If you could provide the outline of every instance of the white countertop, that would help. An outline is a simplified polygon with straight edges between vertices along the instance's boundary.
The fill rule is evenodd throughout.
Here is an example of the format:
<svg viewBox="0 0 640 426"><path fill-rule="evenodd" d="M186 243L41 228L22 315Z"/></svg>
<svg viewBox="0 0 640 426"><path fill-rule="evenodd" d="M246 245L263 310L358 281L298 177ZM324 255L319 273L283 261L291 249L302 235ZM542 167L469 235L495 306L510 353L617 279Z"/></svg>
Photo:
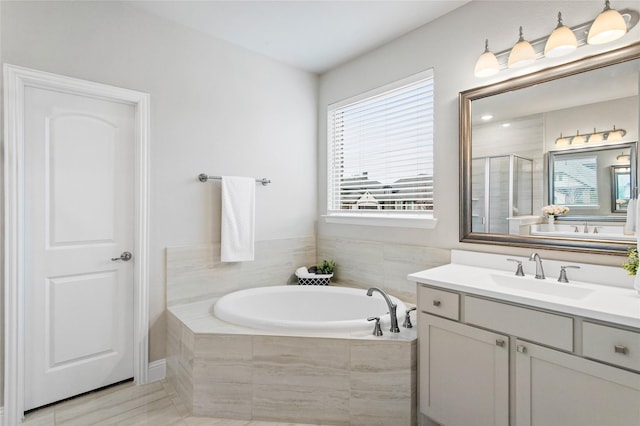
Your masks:
<svg viewBox="0 0 640 426"><path fill-rule="evenodd" d="M570 284L556 282L558 277L551 277L544 280L538 280L530 276L518 277L512 272L454 263L407 275L409 280L442 288L491 298L554 311L633 327L640 328L640 296L636 290L630 288L588 283L571 280ZM559 286L560 292L566 295L553 294L555 286ZM514 284L513 286L500 283Z"/></svg>

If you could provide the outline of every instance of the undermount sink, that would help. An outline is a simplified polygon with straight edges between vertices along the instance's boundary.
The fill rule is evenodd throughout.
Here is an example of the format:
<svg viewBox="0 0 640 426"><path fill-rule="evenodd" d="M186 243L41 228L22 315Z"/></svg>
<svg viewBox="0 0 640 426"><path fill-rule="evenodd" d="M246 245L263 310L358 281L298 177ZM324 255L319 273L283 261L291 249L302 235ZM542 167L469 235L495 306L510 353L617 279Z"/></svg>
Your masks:
<svg viewBox="0 0 640 426"><path fill-rule="evenodd" d="M548 278L544 280L532 278L524 277L494 274L490 274L490 277L496 285L503 287L521 291L558 297L573 299L583 299L595 291L578 285L557 282L554 278Z"/></svg>

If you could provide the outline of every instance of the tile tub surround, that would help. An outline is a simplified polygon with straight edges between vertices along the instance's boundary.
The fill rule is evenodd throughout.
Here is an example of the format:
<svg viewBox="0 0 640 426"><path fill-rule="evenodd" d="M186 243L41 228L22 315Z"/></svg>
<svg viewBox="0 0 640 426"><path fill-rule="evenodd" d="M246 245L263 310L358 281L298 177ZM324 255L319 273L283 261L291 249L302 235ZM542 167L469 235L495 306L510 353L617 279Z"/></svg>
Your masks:
<svg viewBox="0 0 640 426"><path fill-rule="evenodd" d="M167 377L190 411L190 415L219 417L235 419L342 425L415 425L416 419L416 329L404 329L397 335L387 332L381 337L373 337L369 331L308 335L252 329L229 324L215 318L209 312L215 299L168 308L168 327L167 350Z"/></svg>
<svg viewBox="0 0 640 426"><path fill-rule="evenodd" d="M329 237L318 237L317 247L318 259L331 259L336 261L337 265L334 280L348 286L364 288L379 287L402 300L416 304L416 291L414 283L408 282L406 276L416 271L428 269L450 263L451 250L429 247Z"/></svg>
<svg viewBox="0 0 640 426"><path fill-rule="evenodd" d="M283 285L294 281L293 273L299 266L316 264L316 240L314 236L297 238L257 241L255 245L255 260L250 262L224 263L220 261L220 243L193 246L173 247L166 248L167 307L220 296L241 289L273 285Z"/></svg>

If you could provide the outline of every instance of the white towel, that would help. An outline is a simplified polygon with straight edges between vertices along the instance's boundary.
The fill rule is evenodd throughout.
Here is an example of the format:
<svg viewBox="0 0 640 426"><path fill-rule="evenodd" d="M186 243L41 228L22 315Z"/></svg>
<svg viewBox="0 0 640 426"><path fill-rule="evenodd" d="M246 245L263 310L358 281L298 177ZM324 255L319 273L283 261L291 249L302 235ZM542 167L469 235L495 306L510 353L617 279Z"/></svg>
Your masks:
<svg viewBox="0 0 640 426"><path fill-rule="evenodd" d="M627 206L627 211L626 220L624 228L625 233L631 234L636 231L638 225L637 220L637 199L630 199Z"/></svg>
<svg viewBox="0 0 640 426"><path fill-rule="evenodd" d="M222 176L222 195L221 248L221 262L229 262L250 261L254 260L255 199L255 179L244 177Z"/></svg>

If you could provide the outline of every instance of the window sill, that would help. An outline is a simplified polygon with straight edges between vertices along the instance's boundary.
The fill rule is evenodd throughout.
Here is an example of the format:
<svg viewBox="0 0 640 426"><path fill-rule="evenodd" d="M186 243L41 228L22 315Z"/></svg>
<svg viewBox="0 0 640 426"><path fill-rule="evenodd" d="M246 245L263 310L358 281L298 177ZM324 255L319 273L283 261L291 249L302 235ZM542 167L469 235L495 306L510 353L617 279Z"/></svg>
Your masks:
<svg viewBox="0 0 640 426"><path fill-rule="evenodd" d="M428 229L435 229L438 220L432 217L396 217L380 216L345 214L344 215L335 214L331 215L322 215L326 223L373 226L390 227L419 228Z"/></svg>

